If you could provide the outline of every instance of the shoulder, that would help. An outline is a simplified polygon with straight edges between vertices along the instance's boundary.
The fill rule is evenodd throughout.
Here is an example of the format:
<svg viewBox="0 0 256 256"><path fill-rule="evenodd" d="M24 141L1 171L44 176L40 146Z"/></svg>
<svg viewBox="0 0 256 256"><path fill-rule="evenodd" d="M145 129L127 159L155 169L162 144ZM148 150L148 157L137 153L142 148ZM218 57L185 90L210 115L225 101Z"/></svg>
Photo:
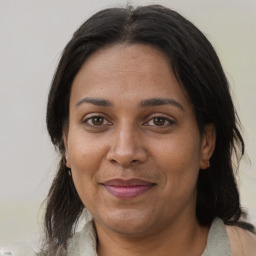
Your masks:
<svg viewBox="0 0 256 256"><path fill-rule="evenodd" d="M234 226L226 226L226 230L229 238L232 250L234 256L249 256L256 255L256 235L248 231L238 227Z"/></svg>
<svg viewBox="0 0 256 256"><path fill-rule="evenodd" d="M67 255L70 256L82 256L84 255L97 256L96 249L96 233L94 227L93 221L88 221L80 232L77 233L68 240Z"/></svg>

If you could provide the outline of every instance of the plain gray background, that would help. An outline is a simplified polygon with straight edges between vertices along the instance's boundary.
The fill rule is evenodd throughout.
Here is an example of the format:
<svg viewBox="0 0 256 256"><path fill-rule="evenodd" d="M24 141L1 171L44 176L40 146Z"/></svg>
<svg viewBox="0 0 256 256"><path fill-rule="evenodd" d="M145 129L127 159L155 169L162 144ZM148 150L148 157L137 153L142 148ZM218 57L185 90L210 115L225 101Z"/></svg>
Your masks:
<svg viewBox="0 0 256 256"><path fill-rule="evenodd" d="M0 79L1 88L0 101L1 124L0 129L0 161L1 165L0 188L0 246L22 240L30 240L39 234L43 208L39 212L39 207L46 195L56 168L57 158L46 131L45 120L45 112L48 92L51 80L62 50L74 32L83 21L100 9L108 7L125 6L127 1L109 0L100 1L78 0L69 1L57 0L46 0L42 1L28 0L0 0L0 68L1 72ZM136 5L154 3L162 4L179 12L190 20L204 32L215 48L220 58L230 83L233 97L244 128L243 132L246 143L246 150L248 157L241 162L238 182L241 190L242 205L250 211L250 218L256 225L256 140L255 136L256 126L256 88L255 84L256 56L255 50L256 40L256 1L252 0L177 0L167 1L129 1Z"/></svg>

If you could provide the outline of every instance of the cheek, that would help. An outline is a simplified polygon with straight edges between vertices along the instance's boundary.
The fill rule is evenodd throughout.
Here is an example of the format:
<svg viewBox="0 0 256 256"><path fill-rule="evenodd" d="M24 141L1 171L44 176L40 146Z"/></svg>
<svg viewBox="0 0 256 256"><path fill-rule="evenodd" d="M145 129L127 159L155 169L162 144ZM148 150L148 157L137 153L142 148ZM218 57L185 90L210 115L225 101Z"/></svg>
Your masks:
<svg viewBox="0 0 256 256"><path fill-rule="evenodd" d="M69 133L69 154L70 162L72 173L73 180L78 193L83 202L85 203L86 195L91 194L94 189L96 188L95 184L97 183L96 179L98 171L99 170L105 155L106 147L101 143L96 143L96 141L87 136L80 135L77 131L76 133Z"/></svg>
<svg viewBox="0 0 256 256"><path fill-rule="evenodd" d="M188 194L195 189L199 171L200 165L200 136L195 133L184 133L180 136L177 134L169 139L162 142L155 148L155 152L157 152L158 157L152 160L157 164L157 169L162 171L163 176L165 176L165 186L166 196L169 196L171 191L176 194L177 197L181 197L184 193Z"/></svg>
<svg viewBox="0 0 256 256"><path fill-rule="evenodd" d="M156 153L151 155L158 155L159 160L164 163L168 166L169 165L178 170L182 171L185 167L193 169L194 168L198 169L199 165L201 156L200 143L200 138L199 134L195 133L191 133L183 133L171 135L166 139L162 141L159 141L152 147Z"/></svg>
<svg viewBox="0 0 256 256"><path fill-rule="evenodd" d="M70 132L69 137L68 146L69 144L69 155L72 172L73 170L76 172L80 173L81 175L84 174L95 171L96 167L101 164L101 159L104 157L105 147L103 143L97 143L98 140L95 140L95 138L89 136L85 136L83 130L82 132L76 131L74 133Z"/></svg>

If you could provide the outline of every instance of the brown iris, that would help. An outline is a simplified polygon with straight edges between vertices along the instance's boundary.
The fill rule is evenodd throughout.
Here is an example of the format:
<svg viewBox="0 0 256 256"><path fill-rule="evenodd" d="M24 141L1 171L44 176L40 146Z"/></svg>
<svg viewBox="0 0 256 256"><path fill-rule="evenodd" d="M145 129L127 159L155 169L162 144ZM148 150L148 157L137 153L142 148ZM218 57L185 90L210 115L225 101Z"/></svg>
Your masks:
<svg viewBox="0 0 256 256"><path fill-rule="evenodd" d="M163 126L165 124L166 120L165 118L161 117L154 117L153 119L153 123L157 126Z"/></svg>
<svg viewBox="0 0 256 256"><path fill-rule="evenodd" d="M104 118L99 116L95 116L97 117L92 117L91 120L92 124L96 126L98 126L103 125L104 121Z"/></svg>

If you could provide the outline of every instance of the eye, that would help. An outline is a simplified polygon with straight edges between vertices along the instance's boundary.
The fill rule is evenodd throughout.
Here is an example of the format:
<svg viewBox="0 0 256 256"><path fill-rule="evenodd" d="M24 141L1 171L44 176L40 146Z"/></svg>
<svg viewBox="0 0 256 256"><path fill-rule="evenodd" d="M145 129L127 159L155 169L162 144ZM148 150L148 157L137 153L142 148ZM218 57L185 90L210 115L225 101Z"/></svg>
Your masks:
<svg viewBox="0 0 256 256"><path fill-rule="evenodd" d="M102 126L112 124L109 121L102 116L98 115L97 115L90 117L85 120L84 119L84 123L88 124L87 125L96 127L97 126Z"/></svg>
<svg viewBox="0 0 256 256"><path fill-rule="evenodd" d="M165 127L172 125L175 122L165 117L160 116L156 116L152 118L144 125L152 126Z"/></svg>

